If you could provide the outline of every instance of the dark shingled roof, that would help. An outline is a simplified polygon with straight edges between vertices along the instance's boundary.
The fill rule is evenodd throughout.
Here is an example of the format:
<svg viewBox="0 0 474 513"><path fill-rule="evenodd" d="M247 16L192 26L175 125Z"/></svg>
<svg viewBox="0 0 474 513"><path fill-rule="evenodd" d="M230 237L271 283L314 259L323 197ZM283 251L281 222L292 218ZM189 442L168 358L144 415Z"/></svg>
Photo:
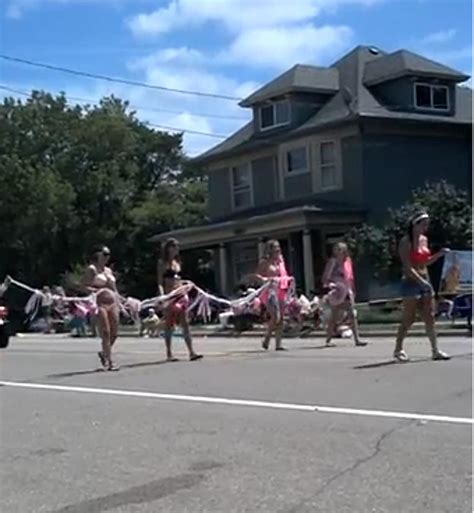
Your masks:
<svg viewBox="0 0 474 513"><path fill-rule="evenodd" d="M469 78L456 71L412 53L403 51L390 54L368 47L359 46L329 67L337 71L339 82L339 91L331 97L322 108L300 126L278 131L255 133L252 121L240 129L223 142L212 148L194 160L204 163L236 154L267 146L273 146L295 137L321 130L328 126L360 117L453 124L470 124L472 119L472 89L456 85L456 112L454 116L442 116L438 114L411 112L396 110L380 103L365 83L367 76L367 70L386 68L387 59L397 54L403 54L403 60L413 66L418 63L420 68L412 73L421 75L430 69L432 74L439 76L435 69L445 70L440 76L447 78L449 72L450 80L456 81ZM376 72L370 71L374 77Z"/></svg>
<svg viewBox="0 0 474 513"><path fill-rule="evenodd" d="M468 79L468 76L456 70L411 52L406 50L400 50L368 63L365 69L364 79L364 83L369 86L375 85L390 80L409 75L436 77L447 79L456 82L462 82Z"/></svg>
<svg viewBox="0 0 474 513"><path fill-rule="evenodd" d="M238 104L243 107L249 107L256 103L262 102L270 98L293 92L328 93L336 93L339 89L339 80L338 73L336 69L297 64L293 67L264 86L242 101Z"/></svg>

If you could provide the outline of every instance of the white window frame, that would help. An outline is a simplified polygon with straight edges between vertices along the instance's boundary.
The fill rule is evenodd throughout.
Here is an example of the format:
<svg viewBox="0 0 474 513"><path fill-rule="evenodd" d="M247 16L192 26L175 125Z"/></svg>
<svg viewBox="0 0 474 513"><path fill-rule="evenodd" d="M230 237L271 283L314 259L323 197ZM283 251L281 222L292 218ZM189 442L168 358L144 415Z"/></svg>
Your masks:
<svg viewBox="0 0 474 513"><path fill-rule="evenodd" d="M316 171L315 181L316 179L315 189L317 193L323 193L341 190L343 189L343 179L342 160L340 140L335 138L333 139L318 139L314 144L314 150L316 167ZM329 187L323 187L322 178L322 169L323 167L321 155L321 148L323 144L327 144L330 143L334 145L334 164L330 165L335 167L336 179L334 185Z"/></svg>
<svg viewBox="0 0 474 513"><path fill-rule="evenodd" d="M275 128L288 125L291 121L291 106L288 100L281 100L270 103L272 104L261 105L258 110L259 112L259 125L260 131L264 131L271 130ZM288 105L288 121L280 123L276 123L276 104L285 103ZM267 127L263 127L262 118L262 109L270 107L271 105L273 109L273 116L275 123Z"/></svg>
<svg viewBox="0 0 474 513"><path fill-rule="evenodd" d="M294 145L285 149L283 153L284 162L283 163L283 173L285 177L292 177L301 175L309 173L311 168L310 163L310 155L309 146L304 143L298 145ZM291 171L288 168L288 154L293 151L301 149L304 149L306 156L306 167L297 170Z"/></svg>
<svg viewBox="0 0 474 513"><path fill-rule="evenodd" d="M232 211L241 211L254 207L253 173L252 167L250 162L239 162L241 163L236 163L230 166L229 169L230 185L231 193ZM234 187L234 180L233 171L235 168L244 166L248 169L249 177L249 184L250 204L240 207L236 206L235 201L235 195L237 193L247 189L241 189L240 191Z"/></svg>
<svg viewBox="0 0 474 513"><path fill-rule="evenodd" d="M414 103L415 109L420 110L434 112L448 112L451 110L449 88L448 86L419 82L415 82L413 86ZM430 91L430 100L431 106L428 107L424 106L419 106L417 103L417 86L429 87ZM434 107L434 88L440 88L446 90L447 104L447 108L440 108Z"/></svg>

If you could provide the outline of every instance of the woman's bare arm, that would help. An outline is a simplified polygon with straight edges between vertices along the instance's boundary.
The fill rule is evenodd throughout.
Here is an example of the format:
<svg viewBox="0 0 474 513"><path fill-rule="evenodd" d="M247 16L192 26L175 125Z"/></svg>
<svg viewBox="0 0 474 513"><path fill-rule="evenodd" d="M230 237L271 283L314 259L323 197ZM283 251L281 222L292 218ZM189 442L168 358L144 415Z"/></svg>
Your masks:
<svg viewBox="0 0 474 513"><path fill-rule="evenodd" d="M323 274L322 279L322 283L324 287L329 287L330 283L330 277L333 272L335 264L335 262L334 258L330 258L326 264Z"/></svg>
<svg viewBox="0 0 474 513"><path fill-rule="evenodd" d="M164 295L163 279L164 269L164 264L161 258L158 262L157 267L157 278L158 292L160 295Z"/></svg>
<svg viewBox="0 0 474 513"><path fill-rule="evenodd" d="M89 265L85 271L80 284L80 288L85 292L89 293L94 292L97 290L93 285L94 280L97 273L93 267Z"/></svg>

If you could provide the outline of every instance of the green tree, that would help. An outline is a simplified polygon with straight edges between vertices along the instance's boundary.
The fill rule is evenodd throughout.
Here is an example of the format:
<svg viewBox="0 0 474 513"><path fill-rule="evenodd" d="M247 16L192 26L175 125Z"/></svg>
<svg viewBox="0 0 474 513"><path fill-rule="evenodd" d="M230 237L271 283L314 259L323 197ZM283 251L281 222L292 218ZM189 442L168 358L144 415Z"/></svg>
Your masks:
<svg viewBox="0 0 474 513"><path fill-rule="evenodd" d="M93 106L70 105L64 95L53 96L45 92L35 91L23 102L6 97L0 107L0 276L9 273L37 286L47 282L53 283L66 273L77 274L77 268L85 262L91 247L100 241L110 245L116 260L116 267L124 288L136 294L146 293L155 288L155 251L148 241L150 236L160 231L191 225L205 220L206 181L186 158L182 149L182 136L153 130L137 118L126 102L112 96ZM153 285L149 280L153 273Z"/></svg>

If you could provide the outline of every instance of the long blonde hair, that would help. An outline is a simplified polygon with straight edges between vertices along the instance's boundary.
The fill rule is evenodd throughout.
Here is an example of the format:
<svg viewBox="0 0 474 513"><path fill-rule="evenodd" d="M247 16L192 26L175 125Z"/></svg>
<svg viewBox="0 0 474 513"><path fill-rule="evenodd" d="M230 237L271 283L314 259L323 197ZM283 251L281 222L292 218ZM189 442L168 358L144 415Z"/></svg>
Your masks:
<svg viewBox="0 0 474 513"><path fill-rule="evenodd" d="M280 248L280 244L278 240L274 239L269 239L265 244L263 254L263 258L266 260L270 260L272 255L273 250L278 246Z"/></svg>
<svg viewBox="0 0 474 513"><path fill-rule="evenodd" d="M349 258L350 256L348 246L345 242L341 241L340 241L338 242L337 242L333 245L332 256L336 258L336 254L337 250L342 250L340 251L344 253L345 258Z"/></svg>

